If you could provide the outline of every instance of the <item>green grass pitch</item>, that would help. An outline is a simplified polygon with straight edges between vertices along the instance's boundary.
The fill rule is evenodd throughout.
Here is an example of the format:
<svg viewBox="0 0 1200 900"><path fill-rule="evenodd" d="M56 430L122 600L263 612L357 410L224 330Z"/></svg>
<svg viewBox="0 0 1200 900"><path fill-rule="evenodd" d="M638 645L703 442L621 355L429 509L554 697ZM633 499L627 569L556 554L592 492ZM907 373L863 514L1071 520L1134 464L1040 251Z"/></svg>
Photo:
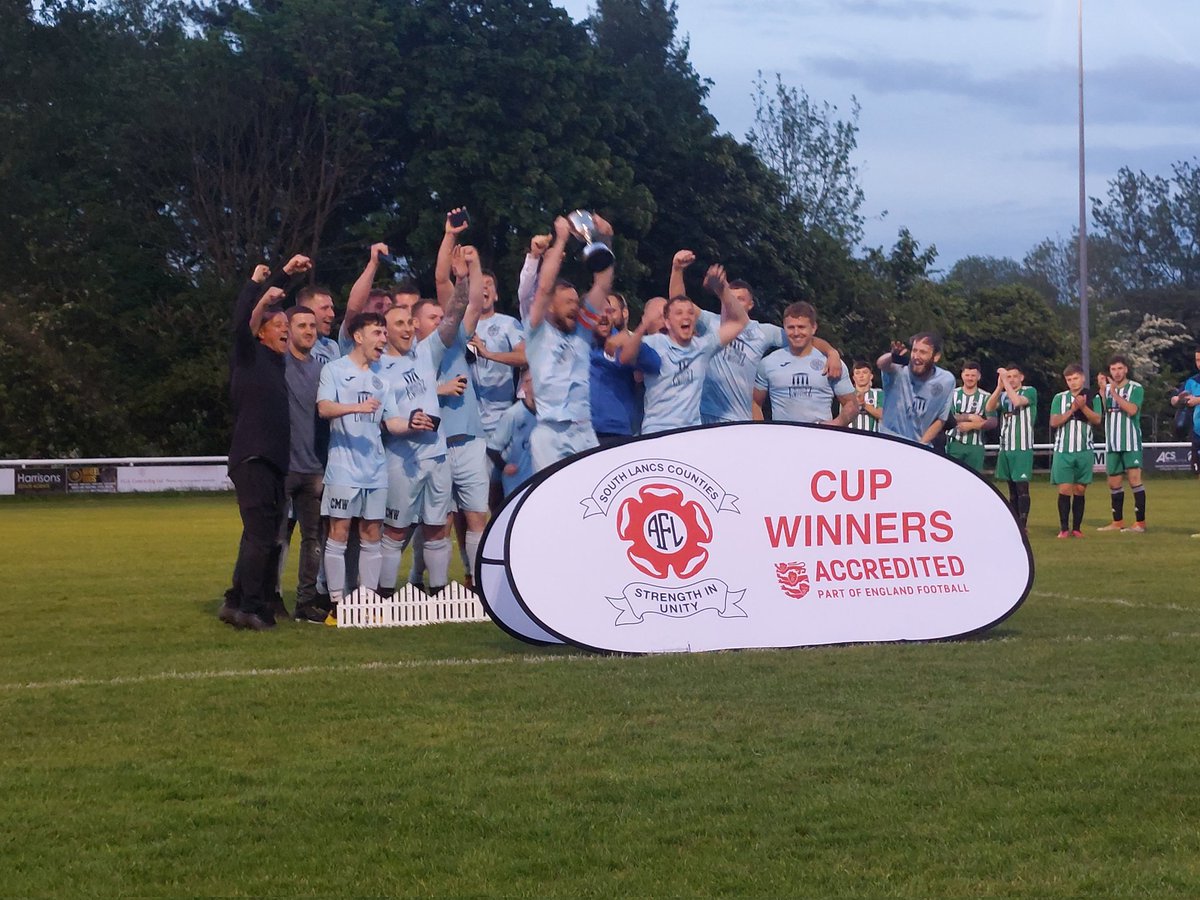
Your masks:
<svg viewBox="0 0 1200 900"><path fill-rule="evenodd" d="M1034 484L1032 539L1038 575L1026 605L984 638L957 642L628 658L522 645L488 623L351 631L288 623L267 634L235 632L215 620L239 527L232 496L68 498L0 501L0 579L4 592L0 671L0 798L0 895L9 896L773 896L1200 896L1200 598L1196 590L1200 484L1161 477L1149 483L1149 534L1096 534L1108 515L1103 484L1090 488L1086 540L1059 542L1052 487Z"/></svg>

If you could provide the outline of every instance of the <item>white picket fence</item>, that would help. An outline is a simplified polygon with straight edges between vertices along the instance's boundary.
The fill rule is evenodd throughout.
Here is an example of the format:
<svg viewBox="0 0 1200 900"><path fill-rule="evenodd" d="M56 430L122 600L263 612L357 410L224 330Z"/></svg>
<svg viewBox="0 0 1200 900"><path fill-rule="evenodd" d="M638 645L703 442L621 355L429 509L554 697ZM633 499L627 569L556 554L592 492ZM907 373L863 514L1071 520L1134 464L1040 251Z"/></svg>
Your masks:
<svg viewBox="0 0 1200 900"><path fill-rule="evenodd" d="M410 585L398 588L391 597L383 597L366 588L360 588L342 599L337 608L337 627L350 628L402 627L452 622L483 622L490 621L477 594L456 582L452 582L436 595L431 596Z"/></svg>

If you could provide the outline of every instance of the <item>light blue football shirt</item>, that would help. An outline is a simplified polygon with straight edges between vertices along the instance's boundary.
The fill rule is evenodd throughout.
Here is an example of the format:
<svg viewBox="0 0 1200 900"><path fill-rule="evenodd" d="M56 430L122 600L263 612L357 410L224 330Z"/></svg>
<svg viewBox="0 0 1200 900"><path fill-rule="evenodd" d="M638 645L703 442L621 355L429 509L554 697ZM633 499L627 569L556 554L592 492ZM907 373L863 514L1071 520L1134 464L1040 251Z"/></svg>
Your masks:
<svg viewBox="0 0 1200 900"><path fill-rule="evenodd" d="M766 355L758 365L755 387L767 391L771 404L772 421L811 423L827 421L833 417L832 409L835 398L855 394L845 366L838 380L822 374L827 365L827 356L813 346L803 356L797 356L787 346Z"/></svg>
<svg viewBox="0 0 1200 900"><path fill-rule="evenodd" d="M436 389L438 382L437 369L447 349L436 331L420 342L415 340L407 353L396 355L383 355L378 366L380 374L392 389L397 414L407 422L416 409L435 417L441 415ZM419 431L406 435L385 435L384 442L386 450L405 458L428 459L443 456L447 453L443 427L432 431Z"/></svg>
<svg viewBox="0 0 1200 900"><path fill-rule="evenodd" d="M782 327L750 320L739 336L721 350L710 363L703 387L700 410L702 416L728 421L750 421L752 417L752 397L758 365L767 352L785 345L786 341ZM720 314L702 310L701 319L707 332L718 333L721 322Z"/></svg>
<svg viewBox="0 0 1200 900"><path fill-rule="evenodd" d="M477 357L475 362L470 365L471 376L477 393L480 420L484 433L490 433L503 413L512 405L516 398L513 366ZM483 342L490 352L510 352L524 342L524 333L519 320L504 314L497 313L479 321L475 330L475 336Z"/></svg>
<svg viewBox="0 0 1200 900"><path fill-rule="evenodd" d="M658 372L644 372L645 393L642 434L650 434L667 430L701 424L700 405L705 378L712 359L722 349L717 331L707 331L702 334L697 331L686 346L678 345L666 334L654 334L645 336L642 343L658 353L661 363Z"/></svg>
<svg viewBox="0 0 1200 900"><path fill-rule="evenodd" d="M317 397L318 402L326 400L344 404L356 404L371 398L379 399L381 406L372 414L355 413L330 419L330 438L328 458L324 479L325 484L366 489L386 487L388 483L381 429L381 421L398 416L393 393L375 368L360 369L350 357L342 357L327 364L322 368Z"/></svg>
<svg viewBox="0 0 1200 900"><path fill-rule="evenodd" d="M512 494L517 487L533 475L533 461L529 446L529 438L537 422L536 415L521 401L517 401L502 413L487 441L489 449L499 452L506 464L515 464L518 470L514 475L500 474L505 497Z"/></svg>
<svg viewBox="0 0 1200 900"><path fill-rule="evenodd" d="M551 323L548 318L544 318L538 327L527 330L526 351L533 381L537 418L541 421L590 423L590 393L589 374L592 333L580 322L571 333L565 333Z"/></svg>
<svg viewBox="0 0 1200 900"><path fill-rule="evenodd" d="M328 337L318 336L316 343L312 349L310 355L314 358L318 359L323 365L336 359L343 355L337 342Z"/></svg>
<svg viewBox="0 0 1200 900"><path fill-rule="evenodd" d="M949 415L955 388L955 378L950 372L935 366L924 380L913 377L910 367L904 366L895 371L886 366L882 373L884 392L883 418L880 429L882 433L898 436L914 442L919 442L927 429L937 420L946 421Z"/></svg>
<svg viewBox="0 0 1200 900"><path fill-rule="evenodd" d="M440 431L448 438L463 436L476 436L483 433L480 418L479 404L470 369L465 357L468 335L460 322L456 338L447 348L438 369L438 378L442 382L464 375L467 379L465 392L458 396L440 396L442 422Z"/></svg>

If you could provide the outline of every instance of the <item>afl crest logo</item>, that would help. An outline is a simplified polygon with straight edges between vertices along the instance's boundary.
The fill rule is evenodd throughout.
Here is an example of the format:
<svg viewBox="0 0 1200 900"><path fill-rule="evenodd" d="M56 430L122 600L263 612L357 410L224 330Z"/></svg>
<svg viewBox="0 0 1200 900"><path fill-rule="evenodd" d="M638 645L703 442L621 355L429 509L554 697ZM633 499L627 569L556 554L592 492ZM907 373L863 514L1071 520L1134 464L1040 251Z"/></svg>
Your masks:
<svg viewBox="0 0 1200 900"><path fill-rule="evenodd" d="M655 579L666 579L673 573L676 578L690 578L701 570L708 561L709 553L705 545L711 542L713 535L711 521L699 502L686 498L680 488L665 484L650 484L641 486L636 495L625 499L619 507L616 524L618 537L629 544L626 551L627 558L638 570Z"/></svg>

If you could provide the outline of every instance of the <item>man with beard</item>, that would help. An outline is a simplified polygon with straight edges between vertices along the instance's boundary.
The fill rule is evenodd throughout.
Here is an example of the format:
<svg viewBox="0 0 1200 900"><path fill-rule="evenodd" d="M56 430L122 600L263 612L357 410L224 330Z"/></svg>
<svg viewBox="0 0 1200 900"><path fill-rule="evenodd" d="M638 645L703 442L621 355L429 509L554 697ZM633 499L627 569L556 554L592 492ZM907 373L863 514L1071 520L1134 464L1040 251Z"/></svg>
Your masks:
<svg viewBox="0 0 1200 900"><path fill-rule="evenodd" d="M880 431L929 447L949 417L955 381L952 374L936 365L941 357L941 339L930 331L913 335L908 346L900 342L893 342L891 351L880 356L876 364L882 374L884 395L883 415Z"/></svg>
<svg viewBox="0 0 1200 900"><path fill-rule="evenodd" d="M594 344L591 351L589 370L592 425L600 446L609 446L632 437L636 432L640 419L640 403L637 376L658 371L660 363L658 356L649 346L642 344L632 365L620 360L620 343L614 340L611 348L609 343L614 334L623 335L623 307L614 304L610 294L608 310L602 314L593 330Z"/></svg>
<svg viewBox="0 0 1200 900"><path fill-rule="evenodd" d="M591 328L598 324L606 307L614 275L612 267L595 274L582 311L579 292L572 283L558 278L570 230L569 220L561 216L555 219L555 241L544 254L536 290L529 311L526 334L526 349L533 380L538 421L530 437L530 447L535 472L563 459L598 445L591 422L590 379ZM611 241L612 228L600 215L593 215L599 238Z"/></svg>

